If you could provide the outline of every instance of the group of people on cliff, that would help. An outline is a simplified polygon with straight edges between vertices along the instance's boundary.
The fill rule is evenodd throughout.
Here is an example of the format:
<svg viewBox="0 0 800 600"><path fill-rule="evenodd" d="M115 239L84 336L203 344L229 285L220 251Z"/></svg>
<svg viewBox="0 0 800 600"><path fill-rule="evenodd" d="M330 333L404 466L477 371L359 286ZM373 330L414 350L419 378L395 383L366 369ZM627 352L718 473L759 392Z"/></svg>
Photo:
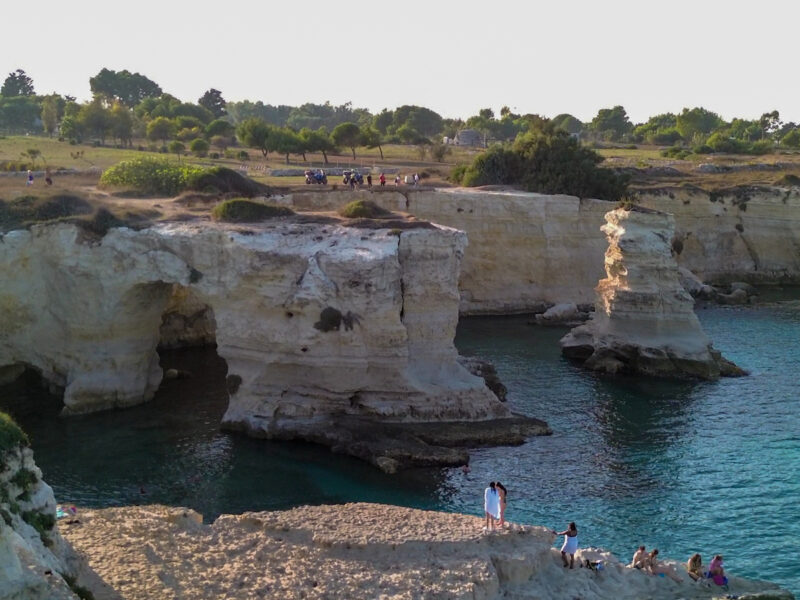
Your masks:
<svg viewBox="0 0 800 600"><path fill-rule="evenodd" d="M687 573L692 580L697 581L711 580L715 585L725 586L729 583L725 573L722 555L716 554L707 569L703 569L702 558L699 553L695 553L688 560L686 566ZM658 549L654 549L648 553L642 544L634 554L630 566L634 568L643 570L654 575L667 576L677 582L683 581L671 566L658 561Z"/></svg>
<svg viewBox="0 0 800 600"><path fill-rule="evenodd" d="M485 524L482 530L487 533L506 527L505 516L508 492L500 481L491 481L484 493L484 502ZM668 577L679 583L684 582L672 566L659 561L657 548L647 552L645 545L640 545L634 555L629 566L656 576ZM687 560L686 569L689 577L695 581L711 581L718 586L727 586L728 580L725 575L722 555L715 555L707 570L703 568L701 555L697 552ZM552 531L553 535L564 535L564 540L561 550L561 557L564 567L574 568L575 557L578 547L578 530L575 522L570 522L565 530L560 532ZM602 562L594 562L587 560L586 567L597 571L602 566Z"/></svg>

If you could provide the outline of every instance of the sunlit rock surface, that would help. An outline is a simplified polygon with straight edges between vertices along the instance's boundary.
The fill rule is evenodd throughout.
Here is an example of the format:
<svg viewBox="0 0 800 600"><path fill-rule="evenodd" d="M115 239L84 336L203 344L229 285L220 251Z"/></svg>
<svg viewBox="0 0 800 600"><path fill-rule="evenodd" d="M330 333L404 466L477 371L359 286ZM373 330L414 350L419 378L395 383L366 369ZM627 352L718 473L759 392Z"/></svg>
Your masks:
<svg viewBox="0 0 800 600"><path fill-rule="evenodd" d="M674 220L672 215L634 206L631 210L617 209L606 213L606 224L601 228L608 238L608 249L605 254L606 276L596 287L596 309L590 321L574 329L561 340L562 351L566 356L581 360L587 368L608 373L624 372L666 376L685 376L713 379L723 375L742 375L742 371L721 356L712 346L693 310L693 299L679 281L678 268L670 247L674 232Z"/></svg>
<svg viewBox="0 0 800 600"><path fill-rule="evenodd" d="M643 598L663 600L724 598L733 593L741 600L760 598L790 600L794 596L772 584L730 576L730 590L691 582L683 567L667 559L662 562L673 565L681 583L628 568L610 553L597 549L578 549L574 570L564 569L552 533L543 527L514 525L498 533L482 534L482 518L375 504L348 504L331 506L308 506L286 511L223 515L210 525L202 524L200 515L191 510L155 506L83 510L84 526L63 533L106 583L95 588L98 599L111 587L127 600L224 598L347 599L357 600L422 598L547 600L639 600ZM604 561L601 572L577 566L585 560Z"/></svg>

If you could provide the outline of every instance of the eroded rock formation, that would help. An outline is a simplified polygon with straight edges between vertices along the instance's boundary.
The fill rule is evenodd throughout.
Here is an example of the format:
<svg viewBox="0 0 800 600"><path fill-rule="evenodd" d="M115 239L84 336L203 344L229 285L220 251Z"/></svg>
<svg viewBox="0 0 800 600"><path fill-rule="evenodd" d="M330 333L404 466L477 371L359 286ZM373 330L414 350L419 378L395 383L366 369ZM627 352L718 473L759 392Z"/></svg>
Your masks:
<svg viewBox="0 0 800 600"><path fill-rule="evenodd" d="M580 360L590 369L609 373L628 372L665 376L688 376L712 379L721 376L744 374L740 369L722 357L712 346L693 310L693 300L679 282L677 265L670 248L674 232L674 218L669 214L634 206L631 210L617 209L606 213L606 224L601 228L608 240L605 262L607 275L596 287L596 308L591 321L574 329L561 340L562 351L566 356Z"/></svg>
<svg viewBox="0 0 800 600"><path fill-rule="evenodd" d="M0 446L0 598L7 600L48 600L77 599L66 582L75 576L80 560L60 535L56 523L56 504L51 487L42 480L42 473L33 461L33 452L19 443L7 448ZM0 428L9 426L0 421Z"/></svg>
<svg viewBox="0 0 800 600"><path fill-rule="evenodd" d="M300 210L336 210L355 198L368 197L387 209L406 211L420 218L466 231L469 240L460 275L461 314L505 314L515 312L541 312L553 304L594 302L593 288L604 275L602 257L607 244L599 228L611 205L605 201L510 191L491 191L464 188L434 189L393 188L385 191L296 192L282 200ZM752 283L800 283L800 189L764 186L730 189L712 193L694 187L677 187L639 192L639 204L675 215L675 235L678 264L698 275L703 282L716 284L742 280Z"/></svg>
<svg viewBox="0 0 800 600"><path fill-rule="evenodd" d="M0 238L0 367L23 365L39 370L45 379L64 388L65 413L78 413L140 403L150 398L162 379L156 348L165 334L169 343L177 339L170 315L176 313L176 285L179 304L191 303L195 326L190 335L204 340L213 322L218 352L227 362L232 394L224 425L262 437L310 439L371 460L388 471L410 462L458 464L468 460L465 451L448 448L430 449L437 429L401 430L401 423L499 421L497 439L509 440L508 430L517 432L515 442L521 444L526 432L548 432L544 423L515 419L480 380L458 364L453 340L458 317L458 272L467 237L459 230L431 226L399 232L284 221L254 229L181 224L163 225L141 231L113 229L101 239L87 238L75 225L61 224L10 232ZM442 435L447 447L474 440L474 435Z"/></svg>

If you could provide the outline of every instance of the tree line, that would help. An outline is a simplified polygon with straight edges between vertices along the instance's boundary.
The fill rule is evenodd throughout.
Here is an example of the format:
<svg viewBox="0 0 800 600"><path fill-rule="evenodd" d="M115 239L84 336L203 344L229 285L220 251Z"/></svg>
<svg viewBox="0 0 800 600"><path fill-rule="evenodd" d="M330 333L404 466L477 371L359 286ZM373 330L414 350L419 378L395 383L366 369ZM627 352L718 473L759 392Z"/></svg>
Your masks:
<svg viewBox="0 0 800 600"><path fill-rule="evenodd" d="M210 88L195 102L185 102L163 91L162 87L142 74L104 69L89 79L92 100L79 104L74 97L58 94L36 95L33 80L21 69L7 75L0 90L0 133L43 133L77 143L89 141L131 146L134 139L148 141L150 149L180 153L188 149L202 156L213 148L223 153L238 144L260 150L266 157L271 151L285 157L321 152L327 162L327 154L347 148L355 159L357 147L377 148L383 157L383 144L413 144L419 148L421 157L427 154L442 161L448 152L441 139L454 137L462 129L475 129L486 142L511 142L526 133L545 125L585 142L645 143L670 146L664 153L670 156L708 152L766 153L777 147L800 148L800 127L795 123L782 121L777 111L764 113L758 120L734 119L729 122L703 107L685 108L680 112L655 115L643 123L633 124L622 106L600 109L592 121L584 122L565 112L550 119L536 114L516 114L506 105L497 116L489 107L466 119L445 118L427 107L407 105L374 113L347 103L340 105L307 103L300 106L272 105L257 101L226 102L220 90Z"/></svg>

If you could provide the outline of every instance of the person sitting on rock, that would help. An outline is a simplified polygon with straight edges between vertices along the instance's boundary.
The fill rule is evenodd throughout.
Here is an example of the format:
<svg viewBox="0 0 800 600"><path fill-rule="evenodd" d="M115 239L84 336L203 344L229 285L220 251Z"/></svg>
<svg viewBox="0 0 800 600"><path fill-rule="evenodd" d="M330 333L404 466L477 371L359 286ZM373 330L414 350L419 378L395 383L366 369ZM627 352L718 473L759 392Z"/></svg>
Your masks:
<svg viewBox="0 0 800 600"><path fill-rule="evenodd" d="M650 574L657 575L667 576L678 583L682 583L682 579L677 575L671 567L658 561L657 556L659 552L658 549L654 549L649 553L647 561L647 569Z"/></svg>
<svg viewBox="0 0 800 600"><path fill-rule="evenodd" d="M641 545L634 554L631 562L630 567L638 569L642 569L646 566L648 557L645 545Z"/></svg>
<svg viewBox="0 0 800 600"><path fill-rule="evenodd" d="M715 555L709 566L708 578L712 579L715 584L721 586L727 586L728 580L724 572L723 555Z"/></svg>
<svg viewBox="0 0 800 600"><path fill-rule="evenodd" d="M695 581L703 578L702 561L701 555L699 553L695 553L688 559L687 564L687 572L691 578Z"/></svg>

